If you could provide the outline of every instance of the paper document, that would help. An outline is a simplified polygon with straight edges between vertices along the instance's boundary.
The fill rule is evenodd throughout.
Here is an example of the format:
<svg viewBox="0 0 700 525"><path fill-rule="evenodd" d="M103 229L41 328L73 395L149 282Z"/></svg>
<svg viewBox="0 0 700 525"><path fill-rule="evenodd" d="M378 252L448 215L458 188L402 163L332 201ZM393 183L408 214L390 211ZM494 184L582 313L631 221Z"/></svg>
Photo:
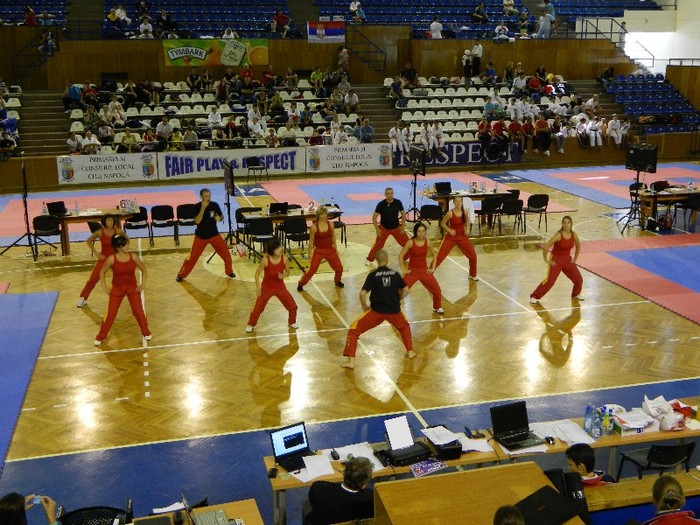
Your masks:
<svg viewBox="0 0 700 525"><path fill-rule="evenodd" d="M559 421L531 423L530 426L531 431L539 437L544 438L550 436L556 437L560 440L570 445L577 444L591 444L596 441L584 431L582 427L570 420L559 420Z"/></svg>
<svg viewBox="0 0 700 525"><path fill-rule="evenodd" d="M406 416L395 417L384 421L388 437L390 446L392 450L396 450L412 446L414 442Z"/></svg>
<svg viewBox="0 0 700 525"><path fill-rule="evenodd" d="M700 421L691 418L687 418L685 421L685 426L690 430L700 430Z"/></svg>
<svg viewBox="0 0 700 525"><path fill-rule="evenodd" d="M312 456L307 456L303 457L306 469L310 479L333 474L333 468L328 458L324 455L314 455Z"/></svg>
<svg viewBox="0 0 700 525"><path fill-rule="evenodd" d="M375 471L381 470L386 468L374 454L374 449L370 446L368 442L363 442L340 447L336 447L335 449L339 456L339 460L342 462L346 462L350 456L355 457L364 457L368 459L372 462ZM331 450L332 449L322 450L322 454L332 461Z"/></svg>
<svg viewBox="0 0 700 525"><path fill-rule="evenodd" d="M454 433L443 426L435 426L437 427L425 428L420 431L434 444L437 445L443 445L457 440L458 436Z"/></svg>
<svg viewBox="0 0 700 525"><path fill-rule="evenodd" d="M174 512L181 510L185 508L184 504L180 501L178 501L166 507L158 508L153 508L153 514L158 514Z"/></svg>
<svg viewBox="0 0 700 525"><path fill-rule="evenodd" d="M291 476L303 483L306 483L310 481L315 478L310 476L306 468L302 468L301 470L288 473L291 475Z"/></svg>
<svg viewBox="0 0 700 525"><path fill-rule="evenodd" d="M649 399L645 394L643 405L642 403L642 410L647 414L655 418L665 415L673 410L670 404L663 396L659 396L653 399Z"/></svg>
<svg viewBox="0 0 700 525"><path fill-rule="evenodd" d="M531 454L542 453L547 453L547 445L539 445L520 449L511 451L505 447L506 446L501 445L502 449L510 456L514 456Z"/></svg>
<svg viewBox="0 0 700 525"><path fill-rule="evenodd" d="M464 453L472 451L479 452L492 452L493 449L486 439L472 439L468 438L464 435L458 435L458 439L462 446L462 452Z"/></svg>
<svg viewBox="0 0 700 525"><path fill-rule="evenodd" d="M614 415L614 418L622 428L633 428L635 429L644 428L652 423L653 419L647 414L641 410L633 410L631 411Z"/></svg>

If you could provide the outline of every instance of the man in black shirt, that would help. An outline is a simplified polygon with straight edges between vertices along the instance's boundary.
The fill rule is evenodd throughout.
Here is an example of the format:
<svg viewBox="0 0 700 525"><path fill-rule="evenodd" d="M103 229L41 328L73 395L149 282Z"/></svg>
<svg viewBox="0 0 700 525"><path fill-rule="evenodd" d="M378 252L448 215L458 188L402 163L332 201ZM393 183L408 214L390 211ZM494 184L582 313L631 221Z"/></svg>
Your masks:
<svg viewBox="0 0 700 525"><path fill-rule="evenodd" d="M309 500L313 511L304 518L304 525L326 525L363 519L372 518L374 514L373 499L373 491L367 487L372 478L373 465L368 458L359 457L348 460L343 474L344 480L342 484L325 481L315 481L309 489Z"/></svg>
<svg viewBox="0 0 700 525"><path fill-rule="evenodd" d="M417 71L413 68L411 63L407 62L404 70L402 71L400 76L405 80L407 86L414 87L419 87L420 83L418 80L418 75Z"/></svg>
<svg viewBox="0 0 700 525"><path fill-rule="evenodd" d="M406 217L403 205L401 201L394 198L394 192L392 188L386 188L385 193L385 200L378 203L373 214L372 219L376 232L376 240L368 255L366 264L369 265L375 260L375 256L378 251L382 249L389 235L393 236L402 247L410 240L404 230Z"/></svg>
<svg viewBox="0 0 700 525"><path fill-rule="evenodd" d="M399 331L407 353L407 357L411 359L415 357L412 346L412 337L409 323L401 310L400 301L407 295L409 290L400 273L387 267L388 255L384 249L376 253L378 267L368 275L360 293L360 300L364 313L353 322L349 330L343 355L348 358L340 365L346 368L354 368L354 362L359 336L363 333L379 325L386 320ZM370 297L370 306L367 305L367 297L368 293Z"/></svg>
<svg viewBox="0 0 700 525"><path fill-rule="evenodd" d="M216 223L223 220L222 211L218 203L211 201L211 191L205 188L200 191L201 202L196 204L194 221L197 226L191 251L179 270L176 280L180 282L188 276L207 245L211 245L224 262L226 275L231 278L235 278L231 255L225 242L219 234Z"/></svg>

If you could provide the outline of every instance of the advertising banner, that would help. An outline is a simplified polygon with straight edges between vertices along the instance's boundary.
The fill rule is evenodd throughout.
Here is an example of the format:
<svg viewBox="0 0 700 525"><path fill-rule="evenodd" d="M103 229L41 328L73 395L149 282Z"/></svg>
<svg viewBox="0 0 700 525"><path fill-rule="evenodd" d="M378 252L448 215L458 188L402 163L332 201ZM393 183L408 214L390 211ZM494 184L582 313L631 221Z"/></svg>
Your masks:
<svg viewBox="0 0 700 525"><path fill-rule="evenodd" d="M205 67L214 66L240 66L244 64L255 65L267 65L269 61L269 40L263 38L253 39L168 39L162 41L165 62L165 66L185 67L201 66Z"/></svg>
<svg viewBox="0 0 700 525"><path fill-rule="evenodd" d="M259 160L261 165L267 166L269 174L282 174L301 173L305 172L304 153L304 147L293 148L222 150L176 152L158 153L159 176L161 180L202 178L213 177L223 177L223 163L225 159L230 162L235 175L239 174L236 170L247 169L246 158L256 156Z"/></svg>
<svg viewBox="0 0 700 525"><path fill-rule="evenodd" d="M341 172L391 169L392 165L391 159L392 155L390 143L380 144L351 144L308 147L306 153L306 173Z"/></svg>
<svg viewBox="0 0 700 525"><path fill-rule="evenodd" d="M60 156L56 158L59 184L91 184L123 182L134 181L138 182L153 181L158 180L156 153L149 152L147 153L92 155L68 156Z"/></svg>
<svg viewBox="0 0 700 525"><path fill-rule="evenodd" d="M316 44L344 43L346 33L345 22L339 21L313 21L315 22L309 21L307 25L308 43L318 43Z"/></svg>
<svg viewBox="0 0 700 525"><path fill-rule="evenodd" d="M476 141L472 142L446 142L440 155L434 157L428 157L426 161L426 167L431 167L464 166L482 163L481 146L481 142ZM410 161L407 156L397 155L393 159L393 167L396 169L410 169ZM507 162L512 162L510 150L508 156L504 161Z"/></svg>

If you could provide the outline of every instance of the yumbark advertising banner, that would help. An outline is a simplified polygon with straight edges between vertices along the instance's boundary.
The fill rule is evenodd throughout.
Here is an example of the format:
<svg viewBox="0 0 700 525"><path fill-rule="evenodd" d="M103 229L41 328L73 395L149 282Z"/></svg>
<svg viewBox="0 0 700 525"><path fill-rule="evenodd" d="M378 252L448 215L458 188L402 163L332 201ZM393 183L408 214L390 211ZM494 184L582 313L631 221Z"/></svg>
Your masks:
<svg viewBox="0 0 700 525"><path fill-rule="evenodd" d="M165 62L166 66L180 67L239 66L246 64L253 65L267 65L269 61L269 40L262 38L256 39L167 39L162 41Z"/></svg>

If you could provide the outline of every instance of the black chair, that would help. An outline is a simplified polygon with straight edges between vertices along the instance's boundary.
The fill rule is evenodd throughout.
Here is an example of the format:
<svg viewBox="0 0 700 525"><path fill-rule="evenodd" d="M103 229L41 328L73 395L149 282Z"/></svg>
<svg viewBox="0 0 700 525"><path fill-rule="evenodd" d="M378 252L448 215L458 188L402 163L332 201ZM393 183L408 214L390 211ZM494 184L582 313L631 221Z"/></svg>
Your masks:
<svg viewBox="0 0 700 525"><path fill-rule="evenodd" d="M442 209L439 205L431 204L422 205L419 212L421 221L426 221L429 225L431 220L440 221L442 220L444 214Z"/></svg>
<svg viewBox="0 0 700 525"><path fill-rule="evenodd" d="M685 228L687 232L688 228L688 221L687 212L690 211L692 217L692 212L696 212L700 210L700 194L689 196L686 200L682 200L676 201L675 205L674 214L674 225L676 222L676 217L678 209L683 210L684 222Z"/></svg>
<svg viewBox="0 0 700 525"><path fill-rule="evenodd" d="M691 457L695 447L695 442L671 446L653 445L648 448L635 450L621 453L621 459L617 474L617 481L619 481L622 473L622 468L625 462L629 461L636 466L639 479L642 479L643 472L649 470L658 470L660 475L665 471L672 469L682 464L685 464L685 471L688 472Z"/></svg>
<svg viewBox="0 0 700 525"><path fill-rule="evenodd" d="M527 205L523 207L524 219L528 213L539 214L538 228L541 228L542 217L544 214L545 222L545 232L548 228L547 217L547 209L549 201L549 194L533 194L528 198Z"/></svg>
<svg viewBox="0 0 700 525"><path fill-rule="evenodd" d="M475 210L476 219L479 227L479 235L481 235L481 227L482 219L486 217L489 223L493 226L500 211L501 206L504 201L502 197L498 196L488 197L483 200L481 205L481 209ZM500 232L500 222L499 224L499 234Z"/></svg>
<svg viewBox="0 0 700 525"><path fill-rule="evenodd" d="M262 249L260 253L264 253L264 245L275 238L273 224L270 218L257 218L247 221L246 226L246 233L251 243L254 247L256 243L260 243ZM248 255L250 258L250 252L252 251L254 259L256 261L258 253L253 250L249 250Z"/></svg>
<svg viewBox="0 0 700 525"><path fill-rule="evenodd" d="M508 194L503 196L506 201L507 200L516 200L520 198L520 190L518 189L509 189L507 190Z"/></svg>
<svg viewBox="0 0 700 525"><path fill-rule="evenodd" d="M246 164L247 170L246 179L246 183L249 182L251 173L253 176L253 182L257 182L258 180L262 180L263 172L267 177L268 182L269 180L269 173L266 165L262 164L259 158L255 156L243 158Z"/></svg>
<svg viewBox="0 0 700 525"><path fill-rule="evenodd" d="M501 225L501 216L514 216L513 231L515 232L516 225L520 225L520 229L524 232L523 209L523 201L520 199L511 199L507 198L503 202L498 216L499 222L499 232Z"/></svg>
<svg viewBox="0 0 700 525"><path fill-rule="evenodd" d="M104 506L88 507L74 510L60 515L56 520L62 525L112 525L117 519L119 523L131 523L133 520L132 499L127 499L126 508L122 509Z"/></svg>
<svg viewBox="0 0 700 525"><path fill-rule="evenodd" d="M142 206L139 206L139 212L134 214L124 222L124 230L135 230L146 229L149 237L149 242L151 233L150 226L148 220L148 213L146 208Z"/></svg>
<svg viewBox="0 0 700 525"><path fill-rule="evenodd" d="M150 244L152 248L154 245L154 228L173 228L173 235L176 246L179 246L179 233L178 226L179 224L175 217L174 211L172 205L156 205L151 208L150 233Z"/></svg>
<svg viewBox="0 0 700 525"><path fill-rule="evenodd" d="M248 223L244 216L245 213L254 213L263 211L261 207L241 207L236 209L234 213L235 217L236 225L236 233L238 240L243 242L247 242L249 235L247 231L247 227Z"/></svg>
<svg viewBox="0 0 700 525"><path fill-rule="evenodd" d="M294 242L303 247L305 242L309 242L310 236L305 218L301 217L289 217L284 219L283 223L284 239L285 250L289 252L290 250L290 243Z"/></svg>
<svg viewBox="0 0 700 525"><path fill-rule="evenodd" d="M58 217L51 215L41 215L33 218L32 223L34 231L33 236L33 246L34 254L38 254L38 244L41 243L49 246L54 249L57 249L57 246L42 237L61 236L60 221Z"/></svg>
<svg viewBox="0 0 700 525"><path fill-rule="evenodd" d="M280 223L276 223L275 228L275 233L284 245L284 222ZM287 207L288 212L292 210L298 210L304 208L298 204L288 204Z"/></svg>
<svg viewBox="0 0 700 525"><path fill-rule="evenodd" d="M102 226L101 222L95 221L87 221L87 224L90 230L91 234L93 234L102 229ZM94 255L94 245L92 250L91 255Z"/></svg>
<svg viewBox="0 0 700 525"><path fill-rule="evenodd" d="M180 227L195 227L196 225L194 221L196 214L195 212L196 206L195 204L181 204L176 207L176 218L178 225L178 233Z"/></svg>

